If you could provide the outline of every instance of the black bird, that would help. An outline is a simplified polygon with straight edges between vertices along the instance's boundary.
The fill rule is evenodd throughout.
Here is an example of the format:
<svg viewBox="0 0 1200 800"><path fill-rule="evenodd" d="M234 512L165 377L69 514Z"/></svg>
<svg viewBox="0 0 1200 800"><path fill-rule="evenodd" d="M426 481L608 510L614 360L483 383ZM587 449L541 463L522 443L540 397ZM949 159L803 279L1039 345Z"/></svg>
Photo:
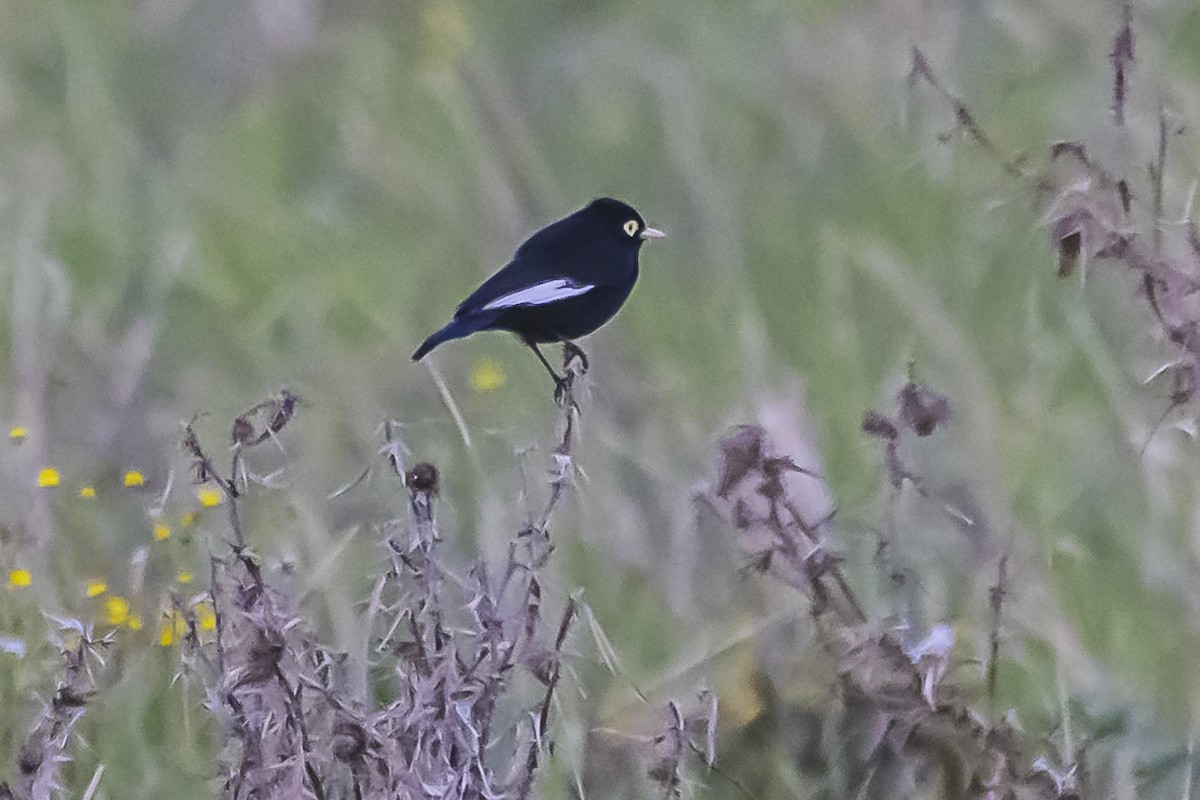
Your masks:
<svg viewBox="0 0 1200 800"><path fill-rule="evenodd" d="M416 362L441 343L486 330L510 331L535 352L554 380L558 399L566 385L538 348L539 343L562 343L570 354L578 355L587 369L587 358L573 341L596 330L614 316L630 294L638 276L638 253L645 239L664 237L665 233L647 225L637 211L617 199L599 198L580 210L539 230L519 246L509 263L489 278L456 308L453 321L427 338L411 356Z"/></svg>

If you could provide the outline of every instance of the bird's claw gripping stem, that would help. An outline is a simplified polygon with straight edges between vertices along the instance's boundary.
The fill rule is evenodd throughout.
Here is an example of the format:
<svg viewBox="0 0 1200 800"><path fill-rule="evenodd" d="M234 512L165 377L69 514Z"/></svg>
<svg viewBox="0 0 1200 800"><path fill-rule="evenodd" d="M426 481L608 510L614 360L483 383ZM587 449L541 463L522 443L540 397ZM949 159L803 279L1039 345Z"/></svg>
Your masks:
<svg viewBox="0 0 1200 800"><path fill-rule="evenodd" d="M570 363L573 359L578 358L581 368L580 375L589 371L589 361L587 355L579 346L572 342L568 341L563 341L564 369L568 368Z"/></svg>

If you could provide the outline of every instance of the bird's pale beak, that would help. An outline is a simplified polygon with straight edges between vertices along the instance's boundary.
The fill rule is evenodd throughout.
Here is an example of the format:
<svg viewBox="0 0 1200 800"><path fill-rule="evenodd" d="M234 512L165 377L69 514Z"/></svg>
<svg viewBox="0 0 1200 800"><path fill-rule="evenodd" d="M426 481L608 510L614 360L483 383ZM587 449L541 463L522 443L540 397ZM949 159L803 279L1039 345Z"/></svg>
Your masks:
<svg viewBox="0 0 1200 800"><path fill-rule="evenodd" d="M653 227L646 227L641 231L640 236L641 239L652 239L665 238L667 234L663 231Z"/></svg>

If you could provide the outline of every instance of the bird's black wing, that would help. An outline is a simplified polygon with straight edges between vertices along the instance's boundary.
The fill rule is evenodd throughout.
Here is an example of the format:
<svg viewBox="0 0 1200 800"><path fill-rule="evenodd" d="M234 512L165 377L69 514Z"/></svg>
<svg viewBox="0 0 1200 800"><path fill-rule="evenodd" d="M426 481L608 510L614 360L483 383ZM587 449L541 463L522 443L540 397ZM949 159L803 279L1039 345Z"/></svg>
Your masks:
<svg viewBox="0 0 1200 800"><path fill-rule="evenodd" d="M597 281L582 278L578 274L579 256L589 250L588 242L572 222L573 217L567 217L540 230L519 246L511 261L482 284L456 308L455 317L460 318L486 309L489 304L539 286L547 290L541 293L534 292L531 300L538 296L552 298L557 294L565 297L576 296L583 287L594 285Z"/></svg>

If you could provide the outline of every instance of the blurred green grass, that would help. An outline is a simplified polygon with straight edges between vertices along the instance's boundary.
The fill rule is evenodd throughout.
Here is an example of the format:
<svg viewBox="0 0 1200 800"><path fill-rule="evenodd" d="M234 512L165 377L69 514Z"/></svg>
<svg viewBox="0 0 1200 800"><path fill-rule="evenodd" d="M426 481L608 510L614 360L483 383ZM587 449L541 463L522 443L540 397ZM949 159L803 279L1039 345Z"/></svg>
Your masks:
<svg viewBox="0 0 1200 800"><path fill-rule="evenodd" d="M782 660L759 634L738 638L781 599L735 574L741 563L722 529L702 523L689 495L711 471L712 443L725 424L757 418L771 401L794 409L793 437L814 446L845 524L840 543L865 586L884 500L876 448L857 432L864 409L887 406L909 363L955 405L954 430L912 456L932 484L970 503L984 523L975 539L918 501L904 507L903 559L921 579L915 593L928 621L956 624L965 660L982 655L993 556L1011 549L1015 565L1002 697L1033 730L1055 736L1061 684L1084 715L1126 720L1104 741L1118 766L1179 748L1197 729L1196 465L1190 441L1168 427L1138 456L1166 402L1164 387L1138 385L1162 356L1126 276L1098 268L1083 287L1053 279L1053 257L1032 202L969 144L938 145L953 116L931 93L905 90L910 44L922 46L1007 152L1038 155L1056 138L1084 138L1144 193L1157 104L1166 97L1186 124L1200 118L1198 11L1185 1L1134 9L1139 42L1128 136L1111 131L1107 53L1119 14L1110 3L867 4L573 3L351 2L77 3L8 2L0 42L0 422L29 426L30 439L0 456L0 566L30 566L35 586L5 593L0 635L24 637L35 651L24 661L0 655L0 763L11 764L28 719L40 624L34 610L91 615L83 584L98 577L154 608L155 591L186 565L203 574L205 540L223 530L217 515L157 546L145 512L173 474L172 523L192 503L177 446L180 421L202 411L201 430L218 443L231 416L285 384L305 397L283 492L253 505L256 546L272 561L295 561L300 585L322 565L308 608L336 641L382 565L370 526L396 511L395 494L380 477L331 502L322 499L376 460L378 423L396 417L415 456L436 461L445 474L442 526L465 555L496 551L520 522L516 449L551 446L551 402L539 365L506 336L477 336L435 357L474 439L466 449L426 370L407 354L529 231L603 193L625 197L671 237L644 249L642 281L618 320L586 343L594 365L579 457L586 477L560 531L557 593L580 586L637 680L680 694L706 681L734 699ZM90 715L74 788L102 761L121 796L208 796L215 730L170 681L175 664L149 632L121 647L116 683ZM616 726L637 715L626 680L593 668L567 719ZM1194 135L1174 138L1167 208L1180 215L1199 154ZM787 742L767 754L761 797L792 783ZM790 674L761 720L820 689ZM508 377L495 391L472 391L469 371L493 358ZM562 793L588 756L578 733L561 749ZM31 485L42 465L57 464L65 482L54 496ZM145 493L119 489L119 475L133 465L151 476ZM734 774L760 769L727 729ZM148 548L144 584L129 564L138 548ZM99 487L94 504L73 497L83 483Z"/></svg>

